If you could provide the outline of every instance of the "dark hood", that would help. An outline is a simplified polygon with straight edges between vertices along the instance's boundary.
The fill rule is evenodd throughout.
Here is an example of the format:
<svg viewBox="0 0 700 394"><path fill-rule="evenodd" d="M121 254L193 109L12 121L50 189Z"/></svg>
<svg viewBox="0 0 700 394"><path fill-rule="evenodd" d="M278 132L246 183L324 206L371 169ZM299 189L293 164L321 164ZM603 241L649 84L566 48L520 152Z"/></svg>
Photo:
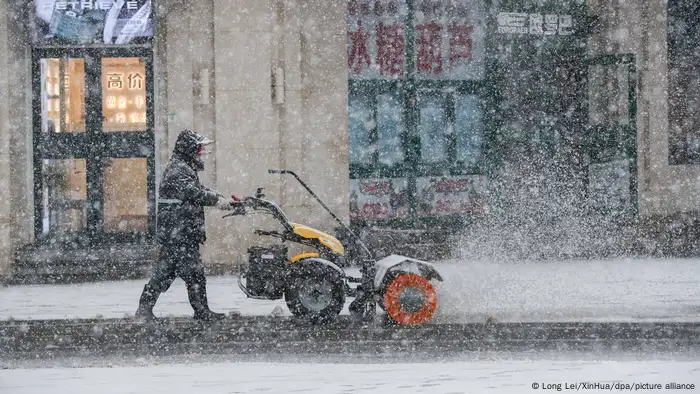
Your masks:
<svg viewBox="0 0 700 394"><path fill-rule="evenodd" d="M174 148L174 153L189 165L196 171L202 171L204 168L204 163L200 157L196 153L199 145L205 143L210 143L211 141L197 133L189 129L184 129L179 135Z"/></svg>

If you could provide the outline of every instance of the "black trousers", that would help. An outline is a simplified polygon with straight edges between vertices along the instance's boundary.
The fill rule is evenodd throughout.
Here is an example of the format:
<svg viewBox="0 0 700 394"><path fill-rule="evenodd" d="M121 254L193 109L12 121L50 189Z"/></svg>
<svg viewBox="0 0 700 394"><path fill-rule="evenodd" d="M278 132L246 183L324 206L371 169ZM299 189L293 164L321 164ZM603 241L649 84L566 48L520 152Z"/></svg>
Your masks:
<svg viewBox="0 0 700 394"><path fill-rule="evenodd" d="M199 244L191 244L187 245L162 245L160 251L156 268L147 286L156 295L167 291L178 276L185 282L187 289L190 303L195 311L208 309L208 304L206 292L206 281L199 248Z"/></svg>

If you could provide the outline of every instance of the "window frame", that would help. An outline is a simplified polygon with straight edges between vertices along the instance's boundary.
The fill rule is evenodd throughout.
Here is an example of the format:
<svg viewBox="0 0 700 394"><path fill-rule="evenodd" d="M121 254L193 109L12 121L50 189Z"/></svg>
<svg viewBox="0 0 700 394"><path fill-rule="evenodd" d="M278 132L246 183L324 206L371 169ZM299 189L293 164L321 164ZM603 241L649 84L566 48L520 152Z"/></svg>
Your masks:
<svg viewBox="0 0 700 394"><path fill-rule="evenodd" d="M38 244L57 244L63 247L80 247L98 244L134 243L149 244L154 240L156 228L155 183L154 81L152 48L146 47L91 47L75 48L53 47L38 47L32 49L32 102L34 185L34 234ZM79 133L68 133L42 134L42 123L41 96L42 86L40 60L47 58L85 58L85 95L86 131ZM64 233L43 234L43 204L42 159L67 159L82 158L86 160L87 194L87 228L83 231ZM144 60L146 68L146 131L102 132L102 58L140 57ZM147 162L147 176L146 181L148 201L147 211L148 223L147 232L107 232L103 231L104 217L104 172L106 159L145 158Z"/></svg>

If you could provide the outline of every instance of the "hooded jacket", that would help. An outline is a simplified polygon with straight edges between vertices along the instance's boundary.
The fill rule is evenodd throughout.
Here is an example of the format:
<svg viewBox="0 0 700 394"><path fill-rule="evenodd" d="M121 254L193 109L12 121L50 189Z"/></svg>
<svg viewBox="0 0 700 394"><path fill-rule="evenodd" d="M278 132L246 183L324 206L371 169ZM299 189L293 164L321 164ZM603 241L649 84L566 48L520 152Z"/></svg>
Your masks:
<svg viewBox="0 0 700 394"><path fill-rule="evenodd" d="M198 134L185 129L178 138L173 155L163 174L159 191L158 218L158 241L163 245L191 245L200 244L206 241L205 219L203 207L216 205L221 194L201 184L197 172L203 170L203 164L196 154L197 147L202 139Z"/></svg>

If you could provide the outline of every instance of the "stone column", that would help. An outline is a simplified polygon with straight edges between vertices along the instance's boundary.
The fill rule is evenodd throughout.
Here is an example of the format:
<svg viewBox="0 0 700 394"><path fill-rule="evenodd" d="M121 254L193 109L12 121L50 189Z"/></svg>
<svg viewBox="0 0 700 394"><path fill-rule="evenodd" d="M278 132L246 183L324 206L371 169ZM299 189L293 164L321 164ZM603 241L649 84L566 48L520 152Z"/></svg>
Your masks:
<svg viewBox="0 0 700 394"><path fill-rule="evenodd" d="M191 2L179 0L173 0L168 4L167 25L167 79L168 122L167 151L162 157L161 172L169 159L178 134L181 129L194 127L192 76L192 44L190 40L190 30L189 26L191 11Z"/></svg>
<svg viewBox="0 0 700 394"><path fill-rule="evenodd" d="M0 187L2 191L0 198L0 277L8 276L12 260L11 229L11 196L9 192L10 188L10 142L9 101L8 64L7 60L9 52L8 43L8 5L6 0L1 0L0 5Z"/></svg>
<svg viewBox="0 0 700 394"><path fill-rule="evenodd" d="M321 199L346 223L349 215L349 179L348 119L347 48L347 25L346 18L347 0L332 0L321 2L310 0L298 0L300 20L299 68L300 72L299 87L301 126L291 116L287 119L296 128L291 130L291 136L287 142L293 149L288 157L301 159L297 170ZM300 200L307 208L309 224L331 233L338 225L323 208L293 180L289 187L300 192Z"/></svg>
<svg viewBox="0 0 700 394"><path fill-rule="evenodd" d="M267 169L284 167L298 172L330 207L345 219L348 215L347 200L349 185L347 154L347 100L345 0L316 2L296 0L214 0L214 27L215 79L211 85L216 98L216 183L219 190L242 195L252 195L258 187L264 187L268 197L279 202L292 219L330 231L337 225L333 220L293 178L268 174ZM265 239L251 235L254 228L274 228L274 221L263 216L221 220L212 213L208 218L210 225L209 260L223 262L244 258L247 245L265 243ZM283 96L277 97L273 91L274 75L278 68L283 70Z"/></svg>
<svg viewBox="0 0 700 394"><path fill-rule="evenodd" d="M216 163L215 185L222 193L242 196L253 195L257 187L264 187L268 198L276 199L279 195L279 187L275 179L267 173L267 169L279 167L280 146L279 133L273 118L271 86L274 8L272 0L213 0L213 44L214 66L209 88L214 99L210 104L214 111L215 139L214 156L207 160ZM252 232L254 228L271 227L275 223L260 216L239 217L223 219L221 211L209 210L207 218L208 230L208 240L204 257L210 263L231 264L243 258L248 245L259 240Z"/></svg>

